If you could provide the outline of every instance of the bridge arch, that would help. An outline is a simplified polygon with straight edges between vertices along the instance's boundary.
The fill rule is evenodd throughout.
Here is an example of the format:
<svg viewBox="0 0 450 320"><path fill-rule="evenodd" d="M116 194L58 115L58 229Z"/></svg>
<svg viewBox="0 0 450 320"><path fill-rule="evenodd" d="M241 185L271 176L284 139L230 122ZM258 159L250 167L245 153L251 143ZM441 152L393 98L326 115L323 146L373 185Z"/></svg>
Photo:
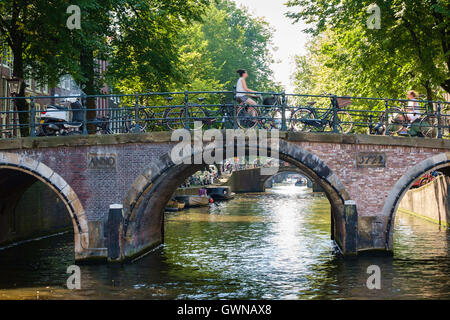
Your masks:
<svg viewBox="0 0 450 320"><path fill-rule="evenodd" d="M312 178L307 174L298 168L296 167L280 167L278 170L277 174L265 176L262 180L262 185L265 186L267 182L268 181L273 178L283 173L291 173L298 174L302 175L306 177L310 180L313 181L314 179Z"/></svg>
<svg viewBox="0 0 450 320"><path fill-rule="evenodd" d="M58 174L41 162L37 161L26 156L12 153L6 153L2 152L0 155L0 177L2 176L1 172L7 172L7 174L14 174L14 178L19 176L33 182L39 180L56 193L66 207L70 215L74 230L75 256L76 260L84 258L86 254L86 250L89 246L88 227L86 216L82 205L77 195L70 185ZM0 184L8 184L9 179L5 178L0 180Z"/></svg>
<svg viewBox="0 0 450 320"><path fill-rule="evenodd" d="M129 259L140 255L164 241L164 212L165 206L177 188L191 175L204 168L207 164L192 165L174 164L168 154L154 162L135 180L124 201L124 216L122 234L120 241L121 259ZM277 155L280 160L290 163L297 169L320 185L323 189L331 204L333 221L332 223L334 239L341 248L344 241L345 231L345 223L343 215L345 201L351 200L339 178L332 171L325 162L315 155L292 143L282 140L277 150L272 150L267 146L267 156L271 157L272 153ZM225 161L226 150L230 148L235 150L241 147L245 148L247 154L257 154L257 147L238 144L234 145L224 145L222 148Z"/></svg>
<svg viewBox="0 0 450 320"><path fill-rule="evenodd" d="M385 232L385 245L387 250L393 252L394 240L394 224L397 211L403 197L406 193L419 178L425 174L434 171L445 169L444 173L449 176L450 174L450 153L442 153L427 159L416 165L410 169L399 179L390 192L384 204L382 212L383 217L388 217Z"/></svg>

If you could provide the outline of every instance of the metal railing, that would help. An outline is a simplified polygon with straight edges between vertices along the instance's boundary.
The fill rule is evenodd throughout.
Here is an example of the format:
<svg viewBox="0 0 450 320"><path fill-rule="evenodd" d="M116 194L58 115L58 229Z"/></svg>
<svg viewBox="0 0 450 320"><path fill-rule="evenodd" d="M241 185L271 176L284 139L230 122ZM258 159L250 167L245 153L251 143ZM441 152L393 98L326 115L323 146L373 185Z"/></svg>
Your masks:
<svg viewBox="0 0 450 320"><path fill-rule="evenodd" d="M431 138L450 138L450 102L414 100L416 106L412 109L410 100L339 96L327 94L318 95L289 94L282 92L258 92L253 94L261 98L250 97L257 104L241 103L236 91L203 91L187 92L153 92L138 94L122 94L108 95L0 97L0 106L10 106L0 112L0 130L1 138L11 138L23 135L38 136L86 134L107 134L130 133L174 130L180 128L193 129L195 124L199 125L204 129L210 128L227 129L231 128L260 129L305 132L322 132L417 136ZM20 121L26 112L28 120L25 124ZM26 104L25 111L18 111L19 104L23 110Z"/></svg>

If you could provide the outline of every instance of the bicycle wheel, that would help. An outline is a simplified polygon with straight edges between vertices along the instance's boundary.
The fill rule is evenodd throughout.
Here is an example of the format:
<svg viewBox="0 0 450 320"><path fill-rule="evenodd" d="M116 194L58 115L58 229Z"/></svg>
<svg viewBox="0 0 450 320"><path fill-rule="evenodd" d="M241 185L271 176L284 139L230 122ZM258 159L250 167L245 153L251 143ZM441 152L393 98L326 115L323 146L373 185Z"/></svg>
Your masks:
<svg viewBox="0 0 450 320"><path fill-rule="evenodd" d="M404 129L408 124L407 122L401 119L404 115L404 114L401 109L397 108L391 108L387 110L386 111L382 118L383 123L387 123L385 132L383 133L386 135L394 135L399 133L404 130Z"/></svg>
<svg viewBox="0 0 450 320"><path fill-rule="evenodd" d="M353 127L353 119L351 115L348 112L344 111L338 111L337 114L337 119L338 117L337 123L337 127L338 131L342 134L346 134L350 133ZM326 127L325 131L333 131L333 118L332 118L329 129L327 128Z"/></svg>
<svg viewBox="0 0 450 320"><path fill-rule="evenodd" d="M438 131L437 124L438 122L436 116L430 115L426 116L420 121L419 130L423 137L430 138L437 138L438 136Z"/></svg>
<svg viewBox="0 0 450 320"><path fill-rule="evenodd" d="M145 132L147 128L148 124L151 119L150 115L147 111L143 109L139 109L138 113L137 122L136 119L135 113L134 111L130 111L126 114L124 122L124 131L128 133L131 132L136 132L138 127L140 132Z"/></svg>
<svg viewBox="0 0 450 320"><path fill-rule="evenodd" d="M236 117L237 117L236 121L239 127L243 129L251 129L255 128L258 124L259 123L258 118L258 112L256 108L252 106L246 106L239 107Z"/></svg>
<svg viewBox="0 0 450 320"><path fill-rule="evenodd" d="M314 119L314 115L311 110L303 108L299 108L301 109L296 110L292 116L290 121L291 123L291 130L297 132L310 132L312 128L307 124L306 124L301 120L310 120Z"/></svg>
<svg viewBox="0 0 450 320"><path fill-rule="evenodd" d="M191 129L202 129L209 121L207 114L203 107L198 106L194 106L189 108L189 114L188 121L190 130ZM195 128L195 122L199 122L201 123L199 128Z"/></svg>
<svg viewBox="0 0 450 320"><path fill-rule="evenodd" d="M174 107L176 108L171 108L165 111L164 116L164 123L168 130L175 130L184 128L184 119L185 121L184 112L184 108L178 107Z"/></svg>
<svg viewBox="0 0 450 320"><path fill-rule="evenodd" d="M282 111L277 109L277 110L272 111L270 114L271 115L270 128L268 129L272 129L281 130L282 128Z"/></svg>

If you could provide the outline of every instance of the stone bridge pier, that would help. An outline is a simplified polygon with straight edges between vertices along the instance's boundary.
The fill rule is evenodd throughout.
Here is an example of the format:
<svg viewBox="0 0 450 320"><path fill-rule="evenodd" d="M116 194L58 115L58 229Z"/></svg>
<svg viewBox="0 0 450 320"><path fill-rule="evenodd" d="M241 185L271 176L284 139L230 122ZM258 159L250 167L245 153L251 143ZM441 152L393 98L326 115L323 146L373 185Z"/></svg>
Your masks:
<svg viewBox="0 0 450 320"><path fill-rule="evenodd" d="M74 231L74 245L75 259L80 262L94 260L124 261L136 258L162 243L164 239L164 207L178 186L187 178L206 165L175 164L169 156L176 143L171 141L171 134L163 132L156 133L91 136L48 137L0 140L0 224L0 229L12 235L6 239L0 236L0 246L16 237L9 229L18 199L37 181L46 185L66 208L62 214L69 215ZM393 252L393 235L395 216L400 200L417 178L429 171L438 170L447 174L450 158L448 141L410 138L377 137L358 135L316 134L303 134L282 132L276 148L265 150L269 156L276 154L279 159L289 163L299 171L321 187L331 204L331 234L344 255L354 255L366 251L382 251L388 253ZM109 218L109 206L116 203L123 207L122 217ZM256 147L246 143L241 146L248 152L255 152ZM223 151L237 147L233 145L223 145Z"/></svg>

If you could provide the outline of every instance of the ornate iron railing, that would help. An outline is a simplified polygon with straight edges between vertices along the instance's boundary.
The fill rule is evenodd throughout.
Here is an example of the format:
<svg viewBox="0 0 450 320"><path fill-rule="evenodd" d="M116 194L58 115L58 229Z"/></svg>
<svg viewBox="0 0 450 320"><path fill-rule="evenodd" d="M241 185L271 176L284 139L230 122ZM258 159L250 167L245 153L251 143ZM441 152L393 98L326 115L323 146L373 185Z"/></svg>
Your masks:
<svg viewBox="0 0 450 320"><path fill-rule="evenodd" d="M260 98L250 97L256 104L242 103L237 91L191 92L152 92L139 94L56 96L0 97L0 105L4 107L0 112L0 133L2 138L20 137L20 132L34 136L99 133L105 134L128 133L174 130L180 128L193 129L195 125L205 128L231 129L236 128L248 129L252 128L259 129L305 132L329 132L351 134L357 133L363 134L401 135L431 138L450 138L450 103L444 101L408 100L339 96L327 94L317 95L292 94L273 92L262 92L254 93ZM26 100L28 106L27 111L18 111L17 107L21 100ZM28 123L20 123L20 113L28 113ZM61 122L57 118L66 119ZM57 107L48 108L52 105Z"/></svg>

